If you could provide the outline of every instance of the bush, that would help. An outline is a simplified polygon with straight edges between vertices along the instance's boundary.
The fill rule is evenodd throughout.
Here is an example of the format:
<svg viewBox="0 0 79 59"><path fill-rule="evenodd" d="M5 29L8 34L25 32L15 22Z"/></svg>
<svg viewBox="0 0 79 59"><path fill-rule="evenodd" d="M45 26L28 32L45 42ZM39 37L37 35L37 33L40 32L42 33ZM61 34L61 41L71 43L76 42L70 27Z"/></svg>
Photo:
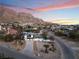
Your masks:
<svg viewBox="0 0 79 59"><path fill-rule="evenodd" d="M4 35L0 35L0 40L3 40L4 39Z"/></svg>
<svg viewBox="0 0 79 59"><path fill-rule="evenodd" d="M44 40L48 39L47 36L47 32L43 32L42 35L43 39L46 39Z"/></svg>
<svg viewBox="0 0 79 59"><path fill-rule="evenodd" d="M10 42L14 40L23 40L24 39L23 34L17 35L13 35L9 34L7 35L0 35L0 40L7 42Z"/></svg>
<svg viewBox="0 0 79 59"><path fill-rule="evenodd" d="M62 31L58 31L54 33L56 34L54 35L60 36L64 36L64 33Z"/></svg>
<svg viewBox="0 0 79 59"><path fill-rule="evenodd" d="M4 41L9 42L13 41L14 39L13 40L13 35L9 34L4 36Z"/></svg>
<svg viewBox="0 0 79 59"><path fill-rule="evenodd" d="M79 41L79 32L70 32L69 34L69 38L70 38L75 41Z"/></svg>

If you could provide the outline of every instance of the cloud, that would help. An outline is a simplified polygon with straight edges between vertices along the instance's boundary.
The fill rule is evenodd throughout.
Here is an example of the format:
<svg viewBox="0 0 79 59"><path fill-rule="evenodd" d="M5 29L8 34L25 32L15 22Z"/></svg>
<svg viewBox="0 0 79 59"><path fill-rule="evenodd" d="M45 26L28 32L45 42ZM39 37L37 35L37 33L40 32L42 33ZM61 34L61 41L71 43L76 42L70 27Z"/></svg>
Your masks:
<svg viewBox="0 0 79 59"><path fill-rule="evenodd" d="M54 10L67 8L79 7L79 0L72 0L63 4L56 5L52 6L54 5L50 5L46 7L40 7L34 8L34 10L39 11L43 11Z"/></svg>
<svg viewBox="0 0 79 59"><path fill-rule="evenodd" d="M55 23L67 25L74 24L79 24L79 22L75 19L61 19L59 20L54 20L51 22ZM78 18L78 20L79 20L79 19Z"/></svg>
<svg viewBox="0 0 79 59"><path fill-rule="evenodd" d="M0 3L0 6L7 7L8 7L15 10L20 11L24 10L23 11L25 10L26 11L36 11L31 8L22 7L14 5L8 4Z"/></svg>
<svg viewBox="0 0 79 59"><path fill-rule="evenodd" d="M33 12L27 9L20 8L12 7L7 7L17 12L22 12L26 13L30 13Z"/></svg>
<svg viewBox="0 0 79 59"><path fill-rule="evenodd" d="M47 6L43 7L31 8L23 7L15 5L13 5L9 4L11 5L7 4L0 3L0 5L9 7L19 11L20 10L18 9L22 9L20 11L22 11L22 10L26 12L27 11L33 12L44 11L55 10L68 8L79 7L79 0L69 0L69 1L62 4L52 5ZM18 0L21 1L27 1L25 0ZM59 0L61 1L63 0ZM54 0L52 0L52 1L53 1Z"/></svg>

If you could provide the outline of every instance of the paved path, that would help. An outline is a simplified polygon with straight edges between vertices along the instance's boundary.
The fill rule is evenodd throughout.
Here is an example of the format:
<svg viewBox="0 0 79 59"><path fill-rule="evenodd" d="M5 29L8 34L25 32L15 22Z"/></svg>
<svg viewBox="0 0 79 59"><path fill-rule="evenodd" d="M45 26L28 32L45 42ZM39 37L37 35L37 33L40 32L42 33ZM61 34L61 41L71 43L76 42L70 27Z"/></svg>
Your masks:
<svg viewBox="0 0 79 59"><path fill-rule="evenodd" d="M75 59L75 57L72 49L68 46L64 44L65 43L61 41L59 37L55 37L56 39L56 40L60 46L62 50L63 56L64 59Z"/></svg>
<svg viewBox="0 0 79 59"><path fill-rule="evenodd" d="M33 52L33 45L32 47L33 43L32 40L26 40L26 44L25 47L21 52L26 55L33 56L34 55Z"/></svg>
<svg viewBox="0 0 79 59"><path fill-rule="evenodd" d="M53 36L55 39L55 40L59 45L62 52L62 54L63 58L61 59L75 59L75 56L72 49L70 48L72 47L67 46L64 42L62 38L58 37L53 34L51 33L53 32L49 32L49 34Z"/></svg>
<svg viewBox="0 0 79 59"><path fill-rule="evenodd" d="M20 52L23 53L23 54L28 56L31 57L38 59L41 59L37 56L34 56L33 45L33 40L26 40L26 43L25 48Z"/></svg>
<svg viewBox="0 0 79 59"><path fill-rule="evenodd" d="M71 47L70 47L66 44L65 43L63 40L64 39L59 38L61 37L53 36L55 37L55 41L59 44L62 51L63 58L61 59L75 59L75 55L74 52Z"/></svg>

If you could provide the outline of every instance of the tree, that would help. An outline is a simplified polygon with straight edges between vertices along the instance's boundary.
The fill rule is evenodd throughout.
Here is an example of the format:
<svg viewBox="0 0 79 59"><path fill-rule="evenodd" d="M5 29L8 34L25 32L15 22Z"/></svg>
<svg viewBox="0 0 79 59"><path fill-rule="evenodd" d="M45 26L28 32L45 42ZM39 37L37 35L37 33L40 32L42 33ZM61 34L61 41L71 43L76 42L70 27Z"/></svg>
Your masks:
<svg viewBox="0 0 79 59"><path fill-rule="evenodd" d="M49 45L47 44L44 45L45 49L45 53L49 53L48 52Z"/></svg>
<svg viewBox="0 0 79 59"><path fill-rule="evenodd" d="M54 52L56 49L54 45L55 44L51 44L52 47L48 49L51 51Z"/></svg>
<svg viewBox="0 0 79 59"><path fill-rule="evenodd" d="M47 32L43 32L42 35L43 39L45 39L46 41L47 37Z"/></svg>
<svg viewBox="0 0 79 59"><path fill-rule="evenodd" d="M10 34L4 36L4 41L9 42L14 40L12 35Z"/></svg>
<svg viewBox="0 0 79 59"><path fill-rule="evenodd" d="M79 32L75 32L73 31L69 33L69 39L70 37L72 41L79 41Z"/></svg>

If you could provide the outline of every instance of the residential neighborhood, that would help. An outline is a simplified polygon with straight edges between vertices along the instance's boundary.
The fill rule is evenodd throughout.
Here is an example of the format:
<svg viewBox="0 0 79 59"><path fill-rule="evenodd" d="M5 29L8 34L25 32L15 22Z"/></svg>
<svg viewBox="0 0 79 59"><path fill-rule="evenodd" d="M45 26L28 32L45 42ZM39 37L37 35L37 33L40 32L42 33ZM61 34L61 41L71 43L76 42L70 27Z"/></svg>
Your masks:
<svg viewBox="0 0 79 59"><path fill-rule="evenodd" d="M0 0L0 59L79 59L79 0Z"/></svg>

